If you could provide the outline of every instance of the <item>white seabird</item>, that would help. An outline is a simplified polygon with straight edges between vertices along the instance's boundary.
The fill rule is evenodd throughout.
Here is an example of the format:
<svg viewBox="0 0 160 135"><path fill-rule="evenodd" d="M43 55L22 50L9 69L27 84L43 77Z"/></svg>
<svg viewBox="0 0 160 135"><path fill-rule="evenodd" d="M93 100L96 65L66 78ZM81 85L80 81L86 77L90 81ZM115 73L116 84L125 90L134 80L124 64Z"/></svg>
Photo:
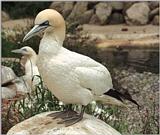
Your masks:
<svg viewBox="0 0 160 135"><path fill-rule="evenodd" d="M23 77L24 81L28 82L27 83L30 87L31 88L34 90L35 88L40 82L41 81L39 77L40 76L37 65L36 64L37 59L37 55L35 51L30 47L29 46L25 46L21 48L20 49L12 50L12 52L21 54L25 57L26 61L24 65L25 73L25 75Z"/></svg>
<svg viewBox="0 0 160 135"><path fill-rule="evenodd" d="M63 123L67 126L71 125L79 121L83 118L84 109L87 104L94 100L100 100L104 102L104 103L120 105L124 105L122 99L126 97L117 91L113 89L112 81L111 76L109 72L106 67L92 59L88 57L69 50L63 47L63 42L65 38L66 28L64 19L62 15L55 10L51 9L47 9L42 11L36 16L35 21L35 25L30 31L24 38L23 41L27 40L41 31L45 31L43 37L40 43L39 50L37 65L41 75L44 82L52 93L60 100L67 104L77 104L82 105L82 109L79 115L73 111L66 111L52 114L53 117L60 117L64 120L58 123ZM128 100L133 101L129 97Z"/></svg>

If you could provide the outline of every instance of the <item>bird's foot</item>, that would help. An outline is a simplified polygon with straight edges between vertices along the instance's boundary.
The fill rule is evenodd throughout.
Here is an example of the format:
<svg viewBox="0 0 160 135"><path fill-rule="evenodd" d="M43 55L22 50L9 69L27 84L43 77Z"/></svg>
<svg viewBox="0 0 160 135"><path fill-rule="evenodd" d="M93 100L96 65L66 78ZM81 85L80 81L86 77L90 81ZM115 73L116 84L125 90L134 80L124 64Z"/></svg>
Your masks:
<svg viewBox="0 0 160 135"><path fill-rule="evenodd" d="M66 127L70 126L82 120L83 119L83 115L79 114L79 116L77 113L76 115L72 115L69 117L64 117L63 120L59 121L58 124L65 124Z"/></svg>
<svg viewBox="0 0 160 135"><path fill-rule="evenodd" d="M61 118L61 119L68 118L69 118L78 114L78 113L72 110L66 110L68 111L64 111L52 113L46 116L52 117L52 119Z"/></svg>

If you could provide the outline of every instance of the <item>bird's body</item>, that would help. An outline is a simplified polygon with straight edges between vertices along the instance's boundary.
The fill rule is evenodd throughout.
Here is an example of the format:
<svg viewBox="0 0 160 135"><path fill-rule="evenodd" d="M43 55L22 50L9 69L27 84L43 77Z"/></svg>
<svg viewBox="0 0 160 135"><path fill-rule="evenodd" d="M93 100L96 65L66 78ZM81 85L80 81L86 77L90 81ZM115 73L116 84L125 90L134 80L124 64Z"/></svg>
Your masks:
<svg viewBox="0 0 160 135"><path fill-rule="evenodd" d="M94 101L94 96L99 96L106 92L107 91L112 88L112 82L110 74L108 70L104 66L92 59L88 57L71 51L63 47L57 43L54 39L48 43L49 42L45 42L48 41L47 37L44 37L41 42L40 44L39 53L39 58L37 63L40 72L45 83L55 96L59 99L65 103L72 103L77 104L86 105L92 101L93 99Z"/></svg>

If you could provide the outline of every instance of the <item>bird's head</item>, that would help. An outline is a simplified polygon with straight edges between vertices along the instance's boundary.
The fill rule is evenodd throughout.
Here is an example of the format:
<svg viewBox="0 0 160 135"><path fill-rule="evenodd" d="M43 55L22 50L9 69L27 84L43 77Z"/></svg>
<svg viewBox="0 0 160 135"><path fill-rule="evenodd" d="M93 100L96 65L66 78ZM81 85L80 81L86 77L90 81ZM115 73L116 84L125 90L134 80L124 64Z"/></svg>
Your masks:
<svg viewBox="0 0 160 135"><path fill-rule="evenodd" d="M34 26L25 36L23 40L24 41L28 40L29 39L40 32L44 31L47 34L51 34L53 33L58 35L59 36L64 36L65 34L65 23L64 19L61 14L56 11L57 10L50 9L46 9L44 10L39 13L38 14L35 19Z"/></svg>
<svg viewBox="0 0 160 135"><path fill-rule="evenodd" d="M21 55L26 56L30 57L37 54L35 52L31 47L28 46L24 46L26 47L23 47L19 49L12 50L11 52L16 53L23 54Z"/></svg>

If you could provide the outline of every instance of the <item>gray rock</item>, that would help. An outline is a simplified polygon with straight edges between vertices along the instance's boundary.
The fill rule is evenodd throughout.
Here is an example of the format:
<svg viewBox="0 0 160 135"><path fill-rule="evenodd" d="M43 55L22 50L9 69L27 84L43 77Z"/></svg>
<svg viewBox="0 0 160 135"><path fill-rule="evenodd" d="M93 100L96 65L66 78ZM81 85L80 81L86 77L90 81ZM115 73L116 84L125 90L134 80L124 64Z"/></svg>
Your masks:
<svg viewBox="0 0 160 135"><path fill-rule="evenodd" d="M150 9L152 10L160 6L159 5L160 2L156 1L150 1L149 4Z"/></svg>
<svg viewBox="0 0 160 135"><path fill-rule="evenodd" d="M135 2L124 2L123 13L124 15L126 12L126 10L130 8Z"/></svg>
<svg viewBox="0 0 160 135"><path fill-rule="evenodd" d="M64 18L68 18L67 17L71 12L74 6L74 2L73 1L71 2L66 2L64 5L63 9L62 14Z"/></svg>
<svg viewBox="0 0 160 135"><path fill-rule="evenodd" d="M124 2L120 1L111 1L113 2L109 2L109 3L114 11L116 11L123 10L124 6Z"/></svg>
<svg viewBox="0 0 160 135"><path fill-rule="evenodd" d="M89 23L89 22L91 18L94 13L94 11L93 10L89 10L87 11L78 18L78 22L81 24L84 24Z"/></svg>
<svg viewBox="0 0 160 135"><path fill-rule="evenodd" d="M2 22L8 21L10 19L9 14L8 14L4 11L1 12L2 17L1 15L2 19Z"/></svg>
<svg viewBox="0 0 160 135"><path fill-rule="evenodd" d="M10 67L2 66L1 69L1 84L3 85L12 81L16 78L16 76L12 69Z"/></svg>
<svg viewBox="0 0 160 135"><path fill-rule="evenodd" d="M112 8L108 3L104 2L100 2L100 3L96 5L96 15L97 15L99 19L101 24L106 24L108 21L109 16L111 15L112 9Z"/></svg>
<svg viewBox="0 0 160 135"><path fill-rule="evenodd" d="M67 21L70 22L77 21L77 17L78 18L87 11L87 8L88 2L77 2L74 7L72 11L68 17L67 16Z"/></svg>
<svg viewBox="0 0 160 135"><path fill-rule="evenodd" d="M126 12L126 14L125 19L127 24L132 25L142 25L147 24L149 16L150 9L149 8L147 3L145 2L139 2L141 3L136 3L131 6Z"/></svg>
<svg viewBox="0 0 160 135"><path fill-rule="evenodd" d="M112 14L110 18L110 24L119 24L124 23L124 18L122 14L120 13L115 12L115 13Z"/></svg>
<svg viewBox="0 0 160 135"><path fill-rule="evenodd" d="M16 91L17 90L6 87L1 87L2 100L3 99L8 99L12 98L16 96ZM14 85L13 84L13 86L14 86Z"/></svg>
<svg viewBox="0 0 160 135"><path fill-rule="evenodd" d="M157 25L159 25L159 18L160 20L159 15L156 15L152 21L152 24Z"/></svg>
<svg viewBox="0 0 160 135"><path fill-rule="evenodd" d="M151 21L155 15L159 15L160 10L159 6L158 8L152 10L149 14L149 17Z"/></svg>
<svg viewBox="0 0 160 135"><path fill-rule="evenodd" d="M63 1L55 1L54 3L53 1L49 8L51 9L55 9L56 10L62 14L62 13L64 6L65 2Z"/></svg>
<svg viewBox="0 0 160 135"><path fill-rule="evenodd" d="M8 131L7 135L32 135L36 134L43 135L82 135L80 134L87 135L94 135L92 134L99 135L105 135L103 134L112 135L121 135L120 133L104 122L92 116L85 114L83 119L79 122L75 124L68 127L64 127L66 126L63 124L57 124L57 119L51 119L53 118L46 115L50 114L55 112L46 112L44 113L38 114L28 119L23 121L24 122L19 123L13 127Z"/></svg>
<svg viewBox="0 0 160 135"><path fill-rule="evenodd" d="M100 21L97 15L95 14L94 13L90 20L89 24L100 24Z"/></svg>

